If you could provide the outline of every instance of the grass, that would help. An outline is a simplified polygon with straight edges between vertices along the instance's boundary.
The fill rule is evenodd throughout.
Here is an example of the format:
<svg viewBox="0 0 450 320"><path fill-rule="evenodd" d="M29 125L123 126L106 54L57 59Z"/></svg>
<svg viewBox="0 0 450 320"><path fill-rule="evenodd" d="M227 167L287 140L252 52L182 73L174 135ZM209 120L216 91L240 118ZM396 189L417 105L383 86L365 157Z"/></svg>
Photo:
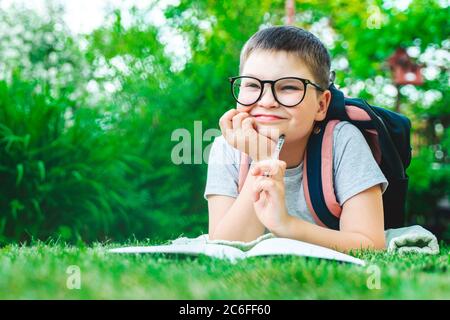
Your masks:
<svg viewBox="0 0 450 320"><path fill-rule="evenodd" d="M119 246L119 244L95 244L91 246L70 246L59 243L46 243L38 242L28 246L10 245L0 249L0 299L450 299L450 279L448 275L450 246L441 245L441 253L435 256L414 254L394 255L383 252L359 251L354 255L367 261L369 266L374 265L379 266L381 289L369 289L367 283L369 278L373 273L373 269L323 260L298 257L258 257L240 261L236 264L203 256L198 257L182 256L119 255L107 253L106 248ZM68 268L73 265L79 267L81 278L81 289L67 289Z"/></svg>

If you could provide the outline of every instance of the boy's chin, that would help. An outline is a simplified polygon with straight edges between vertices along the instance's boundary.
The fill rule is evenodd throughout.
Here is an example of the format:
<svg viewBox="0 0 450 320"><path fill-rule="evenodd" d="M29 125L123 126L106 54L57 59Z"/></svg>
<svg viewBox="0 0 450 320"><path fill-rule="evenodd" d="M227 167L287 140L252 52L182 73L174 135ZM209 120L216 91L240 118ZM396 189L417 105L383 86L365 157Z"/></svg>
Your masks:
<svg viewBox="0 0 450 320"><path fill-rule="evenodd" d="M274 141L278 141L279 136L284 132L278 128L262 126L257 128L258 133Z"/></svg>

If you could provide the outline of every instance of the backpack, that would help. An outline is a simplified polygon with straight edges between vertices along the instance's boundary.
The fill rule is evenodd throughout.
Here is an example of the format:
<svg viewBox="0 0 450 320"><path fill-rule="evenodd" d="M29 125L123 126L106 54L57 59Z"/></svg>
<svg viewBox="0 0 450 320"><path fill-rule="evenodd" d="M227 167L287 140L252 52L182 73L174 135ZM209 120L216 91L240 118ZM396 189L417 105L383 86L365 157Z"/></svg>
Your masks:
<svg viewBox="0 0 450 320"><path fill-rule="evenodd" d="M303 184L306 202L317 224L335 230L339 230L339 220L342 209L336 198L333 185L333 129L339 121L348 121L357 127L365 138L377 163L388 181L389 185L382 197L383 201L385 229L403 227L405 220L405 205L408 183L408 176L406 172L411 160L411 154L410 135L411 123L409 119L403 115L383 108L369 105L365 100L356 98L348 98L339 90L332 83L329 88L332 96L326 117L323 121L317 122L306 147L303 169ZM248 155L241 152L241 160L239 172L239 193L242 188L250 166L250 159Z"/></svg>

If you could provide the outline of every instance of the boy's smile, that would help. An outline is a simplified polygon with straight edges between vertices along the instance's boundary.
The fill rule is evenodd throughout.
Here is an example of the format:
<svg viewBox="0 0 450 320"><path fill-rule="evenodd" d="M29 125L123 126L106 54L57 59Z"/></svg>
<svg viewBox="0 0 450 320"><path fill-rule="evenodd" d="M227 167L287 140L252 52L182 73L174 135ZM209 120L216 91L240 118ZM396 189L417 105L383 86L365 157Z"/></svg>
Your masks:
<svg viewBox="0 0 450 320"><path fill-rule="evenodd" d="M249 114L252 116L256 119L257 122L266 123L277 123L281 121L286 120L286 118L282 117L272 113L257 113L253 114Z"/></svg>

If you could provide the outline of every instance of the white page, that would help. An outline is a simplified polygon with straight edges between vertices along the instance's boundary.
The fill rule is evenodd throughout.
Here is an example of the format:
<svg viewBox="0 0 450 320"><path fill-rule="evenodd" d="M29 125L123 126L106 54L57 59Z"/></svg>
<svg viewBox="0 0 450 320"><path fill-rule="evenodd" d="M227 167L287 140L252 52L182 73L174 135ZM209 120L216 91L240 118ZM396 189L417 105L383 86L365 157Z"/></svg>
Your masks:
<svg viewBox="0 0 450 320"><path fill-rule="evenodd" d="M164 253L183 254L198 255L202 254L221 259L228 259L232 261L245 258L244 252L236 248L230 246L214 244L193 243L191 244L175 244L167 245L145 246L126 247L111 249L107 251L114 253Z"/></svg>
<svg viewBox="0 0 450 320"><path fill-rule="evenodd" d="M331 260L335 260L353 263L364 266L365 262L362 260L340 252L316 245L296 240L285 238L271 238L263 241L257 244L250 250L246 253L246 257L272 255L294 255L327 259Z"/></svg>

